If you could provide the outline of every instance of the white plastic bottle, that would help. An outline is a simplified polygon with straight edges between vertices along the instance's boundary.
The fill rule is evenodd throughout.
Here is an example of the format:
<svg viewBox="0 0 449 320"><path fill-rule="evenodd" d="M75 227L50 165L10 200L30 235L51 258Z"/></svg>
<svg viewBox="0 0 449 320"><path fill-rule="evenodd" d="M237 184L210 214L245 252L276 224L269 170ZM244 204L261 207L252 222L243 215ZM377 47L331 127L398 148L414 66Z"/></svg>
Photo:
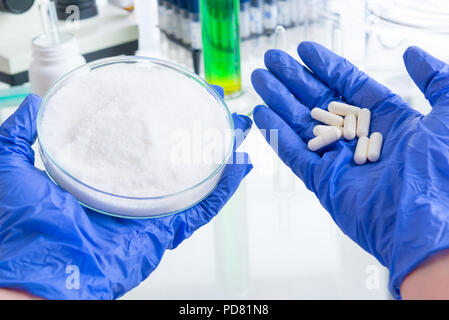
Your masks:
<svg viewBox="0 0 449 320"><path fill-rule="evenodd" d="M33 92L43 97L49 88L63 75L81 65L86 63L85 59L80 53L76 39L73 35L65 33L60 33L58 43L54 43L48 36L42 35L32 40L32 45L33 59L29 69L29 78Z"/></svg>

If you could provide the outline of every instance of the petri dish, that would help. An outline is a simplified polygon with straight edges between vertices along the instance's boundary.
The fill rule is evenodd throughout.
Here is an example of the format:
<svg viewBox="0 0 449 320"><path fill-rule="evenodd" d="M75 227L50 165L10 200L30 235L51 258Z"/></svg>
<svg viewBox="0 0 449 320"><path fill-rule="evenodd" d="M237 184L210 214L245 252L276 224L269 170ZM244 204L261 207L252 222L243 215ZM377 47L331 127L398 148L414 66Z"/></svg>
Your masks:
<svg viewBox="0 0 449 320"><path fill-rule="evenodd" d="M366 4L366 16L365 37L360 44L364 46L365 51L364 62L364 71L399 95L413 107L424 114L430 112L431 108L424 96L416 86L404 68L403 55L409 46L419 46L434 56L444 61L449 59L448 50L439 44L449 42L449 2L437 0L394 0L390 1L368 0Z"/></svg>
<svg viewBox="0 0 449 320"><path fill-rule="evenodd" d="M39 152L47 174L52 181L70 193L84 206L98 212L122 218L151 218L171 215L185 210L197 204L211 193L219 182L225 167L232 155L234 144L234 123L230 112L223 98L204 80L192 72L180 66L167 61L152 58L133 56L122 56L103 59L91 62L75 69L58 80L49 90L44 97L38 112L37 127ZM224 153L224 157L209 176L188 188L164 195L139 197L119 195L101 190L85 183L73 176L59 163L55 159L46 146L45 137L42 133L42 119L49 101L55 93L78 76L83 76L99 68L105 68L115 64L130 64L144 67L155 66L162 68L167 68L179 73L198 84L211 95L216 103L214 107L219 108L228 123L231 134L228 135L230 141L225 145L229 146Z"/></svg>

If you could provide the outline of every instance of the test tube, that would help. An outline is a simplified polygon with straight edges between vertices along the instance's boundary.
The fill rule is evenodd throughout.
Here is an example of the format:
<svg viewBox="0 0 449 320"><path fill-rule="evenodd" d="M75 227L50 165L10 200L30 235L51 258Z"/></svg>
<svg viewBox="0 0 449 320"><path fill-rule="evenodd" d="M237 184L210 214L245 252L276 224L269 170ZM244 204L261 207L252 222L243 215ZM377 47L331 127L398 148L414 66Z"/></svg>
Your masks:
<svg viewBox="0 0 449 320"><path fill-rule="evenodd" d="M189 46L191 42L190 39L190 19L189 12L187 6L187 0L180 0L179 2L180 6L181 26L181 37L182 41L184 44Z"/></svg>
<svg viewBox="0 0 449 320"><path fill-rule="evenodd" d="M240 36L242 39L246 39L250 37L251 33L250 24L250 1L248 0L240 0Z"/></svg>
<svg viewBox="0 0 449 320"><path fill-rule="evenodd" d="M201 0L201 4L200 8L201 14L204 63L206 80L210 83L222 86L226 96L231 97L237 95L241 90L240 50L239 23L239 16L240 0Z"/></svg>
<svg viewBox="0 0 449 320"><path fill-rule="evenodd" d="M202 48L202 44L201 23L199 11L199 0L188 0L188 8L190 19L190 29L191 45L193 50L201 50Z"/></svg>
<svg viewBox="0 0 449 320"><path fill-rule="evenodd" d="M164 0L158 0L158 11L159 27L160 31L164 32L165 30L165 5Z"/></svg>
<svg viewBox="0 0 449 320"><path fill-rule="evenodd" d="M57 23L57 17L55 3L50 0L44 0L39 3L39 8L41 16L42 24L43 24L44 32L54 44L59 43L59 31Z"/></svg>
<svg viewBox="0 0 449 320"><path fill-rule="evenodd" d="M162 56L167 56L168 48L167 24L166 3L169 0L158 0L158 17L159 21L158 24L160 32L159 42L159 46L160 52ZM140 12L141 10L137 11Z"/></svg>
<svg viewBox="0 0 449 320"><path fill-rule="evenodd" d="M292 0L277 0L276 4L277 4L278 15L277 17L278 25L284 26L285 27L289 27L291 24L291 13L290 9Z"/></svg>
<svg viewBox="0 0 449 320"><path fill-rule="evenodd" d="M330 19L332 22L332 33L331 46L331 50L337 54L343 56L342 36L341 27L341 17L339 13L331 13Z"/></svg>
<svg viewBox="0 0 449 320"><path fill-rule="evenodd" d="M287 49L286 29L282 26L277 26L274 33L274 48L277 49L286 51Z"/></svg>
<svg viewBox="0 0 449 320"><path fill-rule="evenodd" d="M189 12L190 20L190 40L192 51L193 68L195 73L200 74L200 66L202 45L202 41L201 24L199 10L199 0L188 0L187 7Z"/></svg>
<svg viewBox="0 0 449 320"><path fill-rule="evenodd" d="M314 23L318 21L320 17L320 13L325 9L324 6L324 1L322 0L306 0L307 16L307 20L308 18L309 22Z"/></svg>
<svg viewBox="0 0 449 320"><path fill-rule="evenodd" d="M276 27L277 23L277 11L276 0L264 0L263 11L263 24L265 32L269 34L273 32Z"/></svg>
<svg viewBox="0 0 449 320"><path fill-rule="evenodd" d="M292 12L292 19L294 20L294 24L297 25L302 25L305 23L306 17L306 0L292 0L293 5Z"/></svg>
<svg viewBox="0 0 449 320"><path fill-rule="evenodd" d="M167 35L169 38L174 35L174 17L173 4L173 0L166 0L165 3L165 18L166 16L165 25L165 31Z"/></svg>
<svg viewBox="0 0 449 320"><path fill-rule="evenodd" d="M289 4L290 6L289 11L290 9L290 14L291 26L294 26L299 24L298 20L298 16L299 0L289 0Z"/></svg>
<svg viewBox="0 0 449 320"><path fill-rule="evenodd" d="M180 0L174 0L174 5L173 10L174 14L173 19L174 17L174 36L175 40L181 41L182 37L182 19L180 7Z"/></svg>
<svg viewBox="0 0 449 320"><path fill-rule="evenodd" d="M263 15L262 4L262 0L251 0L250 3L251 4L250 11L250 26L251 34L257 36L263 34Z"/></svg>

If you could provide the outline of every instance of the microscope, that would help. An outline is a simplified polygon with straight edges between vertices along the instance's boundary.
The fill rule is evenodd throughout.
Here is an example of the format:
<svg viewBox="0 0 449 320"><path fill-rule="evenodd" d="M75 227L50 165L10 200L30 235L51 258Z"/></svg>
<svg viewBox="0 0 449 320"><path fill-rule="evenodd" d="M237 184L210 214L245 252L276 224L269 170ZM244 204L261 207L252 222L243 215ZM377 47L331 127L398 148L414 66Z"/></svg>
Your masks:
<svg viewBox="0 0 449 320"><path fill-rule="evenodd" d="M85 0L56 0L55 4L58 9L58 26L61 31L74 34L78 42L81 53L85 58L87 62L115 55L134 55L138 48L138 25L134 13L110 4L105 1ZM49 0L0 0L0 82L13 86L20 85L28 82L28 69L32 60L31 41L43 32L39 7L39 2ZM65 15L74 4L80 11L80 20L76 21ZM65 12L64 7L68 7Z"/></svg>

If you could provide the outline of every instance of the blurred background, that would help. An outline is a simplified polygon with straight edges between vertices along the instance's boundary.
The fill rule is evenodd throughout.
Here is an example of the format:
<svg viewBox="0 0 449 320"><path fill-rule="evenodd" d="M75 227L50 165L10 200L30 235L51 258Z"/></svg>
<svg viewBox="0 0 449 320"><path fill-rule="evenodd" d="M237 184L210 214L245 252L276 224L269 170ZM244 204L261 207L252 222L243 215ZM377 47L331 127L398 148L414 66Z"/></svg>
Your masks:
<svg viewBox="0 0 449 320"><path fill-rule="evenodd" d="M445 61L449 61L449 52L444 44L449 40L449 2L442 0L217 0L40 0L0 0L0 123L10 115L28 93L35 92L42 96L59 77L83 63L115 55L140 55L170 60L198 73L212 83L225 87L227 103L231 111L250 115L254 105L262 103L250 85L250 71L263 66L263 53L270 48L282 49L297 57L296 46L303 40L317 41L346 58L400 95L420 112L427 113L430 107L408 77L402 61L402 53L409 45L418 45ZM255 167L232 199L216 218L173 251L167 252L158 268L146 281L123 297L131 299L390 299L387 288L388 273L380 264L341 233L315 197L292 172L279 161L257 130L252 130L241 149L249 152ZM37 158L36 166L42 167Z"/></svg>

